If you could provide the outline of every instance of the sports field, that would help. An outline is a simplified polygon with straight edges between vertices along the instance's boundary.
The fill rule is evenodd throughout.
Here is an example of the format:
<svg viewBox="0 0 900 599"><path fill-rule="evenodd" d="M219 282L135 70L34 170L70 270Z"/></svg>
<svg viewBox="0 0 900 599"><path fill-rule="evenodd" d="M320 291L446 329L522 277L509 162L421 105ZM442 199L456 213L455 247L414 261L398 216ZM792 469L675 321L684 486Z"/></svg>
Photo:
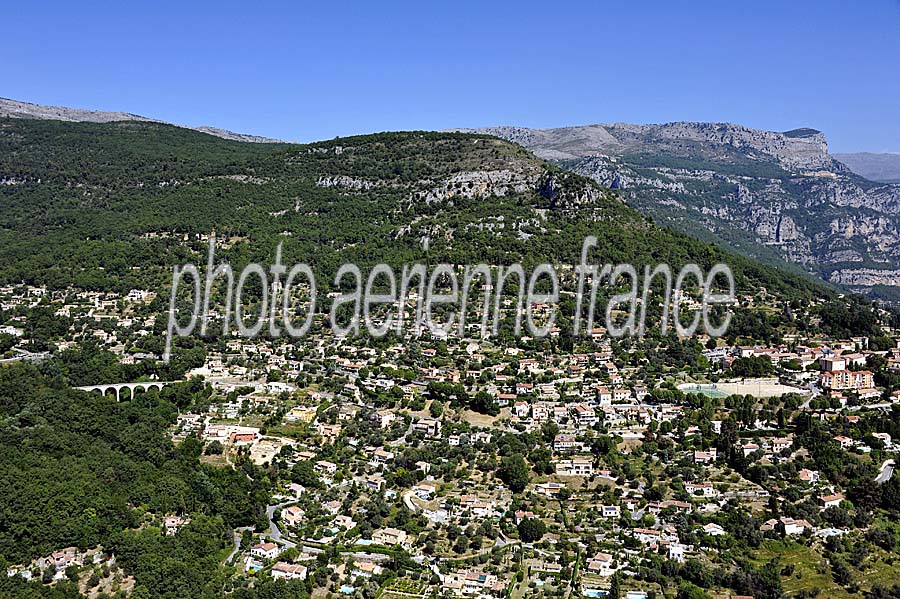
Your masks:
<svg viewBox="0 0 900 599"><path fill-rule="evenodd" d="M790 393L805 395L810 392L806 389L781 384L777 379L767 378L765 379L745 379L703 384L693 383L685 383L678 386L680 390L686 393L700 393L709 397L720 398L732 395L749 395L760 398L777 397Z"/></svg>

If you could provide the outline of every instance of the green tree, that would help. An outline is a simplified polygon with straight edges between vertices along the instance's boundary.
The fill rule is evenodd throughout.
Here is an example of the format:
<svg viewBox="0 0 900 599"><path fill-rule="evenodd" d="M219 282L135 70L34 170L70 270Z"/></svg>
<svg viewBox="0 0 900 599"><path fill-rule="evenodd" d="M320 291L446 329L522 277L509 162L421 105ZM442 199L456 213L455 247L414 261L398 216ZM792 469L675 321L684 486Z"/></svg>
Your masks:
<svg viewBox="0 0 900 599"><path fill-rule="evenodd" d="M518 527L519 536L522 541L526 543L531 543L540 540L546 532L546 524L540 518L525 518L519 522Z"/></svg>
<svg viewBox="0 0 900 599"><path fill-rule="evenodd" d="M516 493L522 492L526 487L530 479L530 470L524 458L520 454L503 457L501 461L497 474L500 479L509 486L512 491Z"/></svg>

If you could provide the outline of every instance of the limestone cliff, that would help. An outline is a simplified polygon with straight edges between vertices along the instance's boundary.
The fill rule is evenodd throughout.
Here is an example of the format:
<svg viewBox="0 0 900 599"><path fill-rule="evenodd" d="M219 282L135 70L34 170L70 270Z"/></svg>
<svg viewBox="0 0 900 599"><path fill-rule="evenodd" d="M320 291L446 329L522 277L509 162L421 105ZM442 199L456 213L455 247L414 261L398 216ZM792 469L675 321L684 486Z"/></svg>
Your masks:
<svg viewBox="0 0 900 599"><path fill-rule="evenodd" d="M900 298L897 273L900 263L900 184L877 183L858 176L830 155L824 134L812 128L782 132L763 131L726 123L679 122L656 125L607 124L539 130L511 127L496 127L477 130L514 141L541 156L620 192L628 203L661 223L719 243L766 262L792 262L828 281L839 283L858 291L886 293L882 286L896 287L894 299Z"/></svg>

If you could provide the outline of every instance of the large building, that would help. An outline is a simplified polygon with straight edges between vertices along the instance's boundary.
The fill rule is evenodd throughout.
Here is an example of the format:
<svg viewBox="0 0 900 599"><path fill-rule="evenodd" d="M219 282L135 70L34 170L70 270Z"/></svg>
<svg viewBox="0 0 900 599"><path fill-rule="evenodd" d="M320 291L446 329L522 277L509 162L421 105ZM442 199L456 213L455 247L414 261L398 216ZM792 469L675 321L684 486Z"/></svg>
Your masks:
<svg viewBox="0 0 900 599"><path fill-rule="evenodd" d="M835 371L826 371L820 377L820 383L823 388L839 390L848 389L867 389L873 387L873 373L869 371L864 371L837 370Z"/></svg>
<svg viewBox="0 0 900 599"><path fill-rule="evenodd" d="M555 468L556 474L562 476L592 476L594 472L593 460L584 458L572 458L574 459L560 461L556 463Z"/></svg>

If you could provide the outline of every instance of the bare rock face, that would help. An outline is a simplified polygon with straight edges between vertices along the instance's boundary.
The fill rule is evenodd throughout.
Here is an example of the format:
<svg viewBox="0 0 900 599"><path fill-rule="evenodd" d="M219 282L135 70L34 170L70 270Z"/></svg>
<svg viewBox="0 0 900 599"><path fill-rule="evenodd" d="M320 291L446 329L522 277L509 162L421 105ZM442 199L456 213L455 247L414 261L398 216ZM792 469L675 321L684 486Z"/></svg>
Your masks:
<svg viewBox="0 0 900 599"><path fill-rule="evenodd" d="M0 118L20 118L44 120L56 120L74 122L85 122L104 123L124 121L136 121L161 123L162 121L130 113L122 112L99 111L40 105L8 99L0 98ZM225 139L254 143L279 143L279 140L258 136L236 133L223 129L205 126L192 129Z"/></svg>
<svg viewBox="0 0 900 599"><path fill-rule="evenodd" d="M85 110L63 107L38 105L9 99L0 98L0 117L37 119L44 120L57 120L75 122L96 122L101 123L123 121L138 121L161 122L141 116L129 113Z"/></svg>
<svg viewBox="0 0 900 599"><path fill-rule="evenodd" d="M334 188L357 191L367 191L377 186L377 182L365 180L360 178L352 177L345 175L336 175L334 176L324 176L319 178L316 183L317 187L330 188Z"/></svg>
<svg viewBox="0 0 900 599"><path fill-rule="evenodd" d="M795 241L801 238L801 232L795 221L789 215L782 215L777 230L777 243L786 243Z"/></svg>
<svg viewBox="0 0 900 599"><path fill-rule="evenodd" d="M444 180L435 183L431 188L424 192L419 192L421 196L427 203L445 201L456 197L467 198L483 198L492 196L501 197L526 192L535 188L537 173L531 173L504 169L492 171L471 171L456 173Z"/></svg>
<svg viewBox="0 0 900 599"><path fill-rule="evenodd" d="M219 128L207 126L195 127L195 130L228 140L252 143L284 143L279 140L266 137L234 132Z"/></svg>
<svg viewBox="0 0 900 599"><path fill-rule="evenodd" d="M841 269L832 272L829 278L831 282L850 287L860 287L864 288L878 285L893 286L900 286L900 270L858 269Z"/></svg>
<svg viewBox="0 0 900 599"><path fill-rule="evenodd" d="M763 260L796 262L826 280L864 291L878 285L897 285L895 273L900 267L900 184L878 183L862 178L829 155L825 135L811 128L782 132L763 131L726 123L679 122L656 125L608 124L540 130L511 127L499 127L477 130L519 143L544 158L618 191L625 201L658 222L706 239L712 234L720 243ZM846 264L864 265L865 269L847 269Z"/></svg>

